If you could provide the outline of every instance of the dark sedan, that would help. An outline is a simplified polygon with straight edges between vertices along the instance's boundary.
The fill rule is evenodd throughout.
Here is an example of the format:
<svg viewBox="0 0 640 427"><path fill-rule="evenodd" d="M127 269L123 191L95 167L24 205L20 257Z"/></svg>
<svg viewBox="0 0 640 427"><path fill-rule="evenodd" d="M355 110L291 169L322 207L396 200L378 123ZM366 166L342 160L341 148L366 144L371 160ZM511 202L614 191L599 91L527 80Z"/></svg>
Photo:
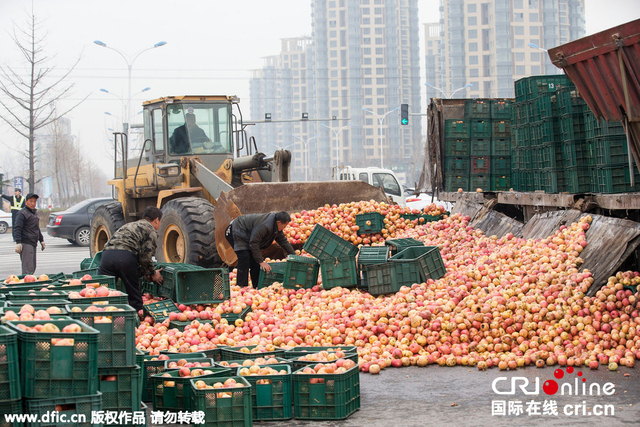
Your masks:
<svg viewBox="0 0 640 427"><path fill-rule="evenodd" d="M95 210L99 207L114 200L111 198L92 198L81 202L64 211L60 212L51 213L49 217L49 222L47 226L47 233L53 237L65 238L71 243L86 247L90 245L90 224Z"/></svg>

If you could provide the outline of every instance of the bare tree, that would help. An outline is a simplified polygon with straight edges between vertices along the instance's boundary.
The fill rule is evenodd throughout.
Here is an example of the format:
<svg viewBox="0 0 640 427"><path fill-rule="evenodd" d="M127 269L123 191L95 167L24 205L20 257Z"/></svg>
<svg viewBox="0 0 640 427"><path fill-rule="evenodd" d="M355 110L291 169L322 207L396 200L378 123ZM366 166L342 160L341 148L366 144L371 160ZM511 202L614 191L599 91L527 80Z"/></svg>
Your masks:
<svg viewBox="0 0 640 427"><path fill-rule="evenodd" d="M79 60L65 73L59 78L53 78L49 76L55 69L46 66L47 57L44 51L44 44L47 34L40 35L40 25L32 11L28 18L24 29L16 28L15 23L13 30L9 35L15 43L27 65L28 73L21 73L17 69L7 66L0 67L0 93L5 95L8 100L0 99L0 104L6 111L8 115L0 115L0 119L6 122L11 128L28 141L28 148L25 155L29 163L29 173L27 181L29 185L29 191L33 192L36 183L35 174L35 132L62 117L79 105L84 99L71 107L59 113L53 106L67 95L74 85L63 85L63 82L75 68Z"/></svg>

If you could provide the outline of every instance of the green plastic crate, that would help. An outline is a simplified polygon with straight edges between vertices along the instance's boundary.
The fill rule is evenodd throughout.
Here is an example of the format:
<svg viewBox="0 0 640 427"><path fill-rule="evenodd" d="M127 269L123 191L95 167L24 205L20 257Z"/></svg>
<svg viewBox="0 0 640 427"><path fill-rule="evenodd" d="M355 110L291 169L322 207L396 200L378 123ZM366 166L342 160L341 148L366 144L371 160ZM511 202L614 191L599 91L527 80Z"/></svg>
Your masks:
<svg viewBox="0 0 640 427"><path fill-rule="evenodd" d="M483 138L470 138L470 147L469 152L470 156L480 156L489 157L491 152L491 137L485 137Z"/></svg>
<svg viewBox="0 0 640 427"><path fill-rule="evenodd" d="M593 191L597 193L619 193L640 191L640 176L634 164L634 178L635 186L632 187L630 181L630 172L627 164L618 164L620 165L590 168L593 172L592 182L594 186Z"/></svg>
<svg viewBox="0 0 640 427"><path fill-rule="evenodd" d="M11 291L5 294L5 296L7 301L25 301L44 302L52 300L57 300L64 299L68 296L68 292L62 291L36 291L32 292L26 291Z"/></svg>
<svg viewBox="0 0 640 427"><path fill-rule="evenodd" d="M511 146L511 137L500 138L492 137L491 142L491 151L490 155L493 157L507 157L511 156L512 151Z"/></svg>
<svg viewBox="0 0 640 427"><path fill-rule="evenodd" d="M93 260L93 258L89 257L88 258L84 258L80 263L80 270L85 270L90 268Z"/></svg>
<svg viewBox="0 0 640 427"><path fill-rule="evenodd" d="M492 175L509 175L511 171L511 157L491 157L491 166L490 170Z"/></svg>
<svg viewBox="0 0 640 427"><path fill-rule="evenodd" d="M191 386L191 380L195 378L196 381L213 378L227 377L232 374L233 370L228 368L212 367L203 368L185 368L191 371L196 369L211 370L212 374L203 375L196 377L183 377L179 376L179 369L168 370L150 377L151 387L153 391L153 411L166 411L177 412L185 410L193 410L191 406L193 402L193 390ZM172 375L170 379L165 376L162 376L166 374Z"/></svg>
<svg viewBox="0 0 640 427"><path fill-rule="evenodd" d="M490 101L491 107L491 119L511 119L511 111L513 103L511 100L505 99L493 99Z"/></svg>
<svg viewBox="0 0 640 427"><path fill-rule="evenodd" d="M184 263L155 263L155 269L162 269L161 273L163 277L163 282L158 287L158 296L174 300L176 299L176 290L175 286L176 282L174 276L176 272L185 271L192 271L199 267L193 265Z"/></svg>
<svg viewBox="0 0 640 427"><path fill-rule="evenodd" d="M587 104L579 95L574 86L573 85L568 87L561 87L557 90L556 95L558 110L558 114L560 115L572 113L577 113L584 114L584 110L587 108Z"/></svg>
<svg viewBox="0 0 640 427"><path fill-rule="evenodd" d="M607 166L628 163L628 149L627 140L625 135L619 136L610 136L593 138L586 143L587 147L587 158L591 160L591 165L600 166Z"/></svg>
<svg viewBox="0 0 640 427"><path fill-rule="evenodd" d="M0 401L0 427L21 427L25 424L21 422L10 422L4 420L3 414L23 414L23 407L21 399L14 400Z"/></svg>
<svg viewBox="0 0 640 427"><path fill-rule="evenodd" d="M530 147L532 145L531 130L531 126L527 124L512 128L512 139L515 143L518 148Z"/></svg>
<svg viewBox="0 0 640 427"><path fill-rule="evenodd" d="M469 157L459 157L445 156L445 170L450 174L469 174Z"/></svg>
<svg viewBox="0 0 640 427"><path fill-rule="evenodd" d="M465 118L482 118L487 119L491 118L491 100L487 99L469 99L465 101L464 110L464 114Z"/></svg>
<svg viewBox="0 0 640 427"><path fill-rule="evenodd" d="M158 296L159 294L159 285L156 283L152 281L150 282L143 279L141 279L140 282L140 289L142 294L149 294L153 296Z"/></svg>
<svg viewBox="0 0 640 427"><path fill-rule="evenodd" d="M99 268L100 263L102 254L102 251L100 251L95 254L93 258L85 258L81 261L80 266L80 270L85 270L90 269Z"/></svg>
<svg viewBox="0 0 640 427"><path fill-rule="evenodd" d="M482 174L489 174L490 172L491 160L489 156L484 157L470 157L470 171L471 175Z"/></svg>
<svg viewBox="0 0 640 427"><path fill-rule="evenodd" d="M516 101L533 100L543 93L555 92L560 86L567 86L572 84L566 75L560 74L562 75L541 75L528 77L515 81L515 85Z"/></svg>
<svg viewBox="0 0 640 427"><path fill-rule="evenodd" d="M592 186L590 180L589 167L569 167L565 168L566 190L571 193L587 193L592 191Z"/></svg>
<svg viewBox="0 0 640 427"><path fill-rule="evenodd" d="M303 247L306 252L319 259L326 259L339 258L347 256L355 256L358 250L357 246L353 245L319 224L316 225L308 237Z"/></svg>
<svg viewBox="0 0 640 427"><path fill-rule="evenodd" d="M235 369L239 367L250 367L251 365L245 365L246 360L250 360L254 362L258 361L258 359L240 359L236 360L226 360L220 361L215 363L215 366L227 368ZM277 360L277 363L263 363L265 364L256 363L252 363L252 365L256 364L267 366L271 366L275 368L280 365L286 365L293 366L292 361L281 356L272 357ZM237 364L237 366L230 366L233 364ZM281 354L284 355L284 353Z"/></svg>
<svg viewBox="0 0 640 427"><path fill-rule="evenodd" d="M586 135L586 129L584 121L584 115L581 113L570 113L559 116L560 133L562 141L582 139L585 139Z"/></svg>
<svg viewBox="0 0 640 427"><path fill-rule="evenodd" d="M293 255L288 255L286 265L283 284L283 287L289 289L296 289L303 288L307 289L311 288L317 284L319 268L319 260L315 258Z"/></svg>
<svg viewBox="0 0 640 427"><path fill-rule="evenodd" d="M267 272L261 269L260 274L259 280L257 286L258 290L269 286L276 282L283 283L284 279L284 275L286 268L286 262L273 262L268 264L271 268L271 272Z"/></svg>
<svg viewBox="0 0 640 427"><path fill-rule="evenodd" d="M389 239L385 241L385 246L390 247L390 251L391 255L395 255L397 253L402 251L407 248L411 247L420 246L425 246L421 241L411 238L399 238L397 239Z"/></svg>
<svg viewBox="0 0 640 427"><path fill-rule="evenodd" d="M382 246L362 246L359 251L358 256L356 260L358 268L359 287L363 289L368 289L368 284L366 281L366 277L363 270L365 265L370 265L381 264L387 262L389 255L390 247L386 245Z"/></svg>
<svg viewBox="0 0 640 427"><path fill-rule="evenodd" d="M192 321L170 321L169 325L169 329L178 329L183 332L187 326L191 325ZM193 319L198 321L199 323L203 325L208 323L209 324L213 324L212 320L195 319Z"/></svg>
<svg viewBox="0 0 640 427"><path fill-rule="evenodd" d="M68 316L84 323L100 332L98 339L98 368L119 367L130 367L136 365L135 336L137 313L130 305L113 304L109 305L123 311L85 311L90 305L71 304L66 306ZM104 323L100 322L100 317L110 317L112 322ZM74 307L82 309L81 313L72 311Z"/></svg>
<svg viewBox="0 0 640 427"><path fill-rule="evenodd" d="M334 346L299 346L286 350L283 356L287 359L294 360L302 356L305 356L309 354L317 353L323 351L334 351L341 350L346 354L346 358L349 358L357 362L357 359L352 359L353 354L357 355L357 346L336 345Z"/></svg>
<svg viewBox="0 0 640 427"><path fill-rule="evenodd" d="M294 401L294 418L315 420L330 419L345 419L360 408L360 393L359 368L356 366L343 373L337 374L302 374L300 369L293 373L292 378Z"/></svg>
<svg viewBox="0 0 640 427"><path fill-rule="evenodd" d="M467 138L471 135L470 130L470 120L450 119L445 119L445 138L452 138L456 139L461 138Z"/></svg>
<svg viewBox="0 0 640 427"><path fill-rule="evenodd" d="M21 398L20 377L18 351L18 336L16 332L4 326L0 326L0 402L6 403Z"/></svg>
<svg viewBox="0 0 640 427"><path fill-rule="evenodd" d="M151 402L153 394L151 383L149 379L150 376L164 372L165 360L159 360L157 355L144 355L144 363L142 375L143 388L142 389L142 400L145 402ZM206 357L205 353L199 352L195 353L163 353L171 359L202 359Z"/></svg>
<svg viewBox="0 0 640 427"><path fill-rule="evenodd" d="M546 144L539 146L540 151L541 155L541 163L542 169L549 168L559 168L563 167L562 156L562 144L550 143L552 144Z"/></svg>
<svg viewBox="0 0 640 427"><path fill-rule="evenodd" d="M139 384L139 393L142 400L143 386L143 375L146 371L145 370L144 360L145 352L137 348L136 349L136 355L135 359L136 361L136 365L140 367L141 369L141 374Z"/></svg>
<svg viewBox="0 0 640 427"><path fill-rule="evenodd" d="M111 288L115 288L116 284L116 279L114 276L102 275L94 274L91 279L81 280L82 284L87 285L85 284L92 283L99 283L100 286L105 286ZM64 284L69 284L70 279L66 279L60 282ZM77 278L80 279L81 276Z"/></svg>
<svg viewBox="0 0 640 427"><path fill-rule="evenodd" d="M202 380L208 385L212 385L218 382L223 382L232 377L237 383L241 383L245 386L241 388L213 389L196 389L195 384L198 379L191 379L191 386L193 391L191 408L195 411L203 411L205 415L205 427L225 427L229 426L238 427L250 427L253 425L252 420L252 412L251 385L244 377L236 376L230 377L220 377L205 379ZM220 397L223 392L230 393L232 397Z"/></svg>
<svg viewBox="0 0 640 427"><path fill-rule="evenodd" d="M399 290L393 266L390 262L385 264L365 265L363 270L364 274L364 279L368 286L368 292L372 295L380 295L394 293Z"/></svg>
<svg viewBox="0 0 640 427"><path fill-rule="evenodd" d="M551 92L552 93L544 93L537 97L535 101L536 106L540 112L541 119L550 118L557 116L557 108L556 97L555 93Z"/></svg>
<svg viewBox="0 0 640 427"><path fill-rule="evenodd" d="M43 399L24 399L24 413L29 414L37 415L38 420L41 420L45 414L49 415L54 413L59 417L64 415L68 421L73 416L83 415L86 422L68 423L61 423L54 418L49 422L36 422L28 424L33 427L59 427L62 425L73 427L93 427L96 425L91 423L92 417L92 413L97 412L102 410L102 395L99 391L93 394L71 397L66 397L53 395Z"/></svg>
<svg viewBox="0 0 640 427"><path fill-rule="evenodd" d="M208 363L210 365L198 368L202 369L208 369L215 366L215 362L213 358L205 357L206 358L196 359L190 360L189 363L197 363L204 364ZM173 359L169 360L165 360L164 368L164 372L178 370L182 367L179 366L168 366L175 361L177 364L177 360ZM194 367L192 368L196 369L199 367ZM192 367L186 367L189 369Z"/></svg>
<svg viewBox="0 0 640 427"><path fill-rule="evenodd" d="M420 278L425 281L429 279L437 280L446 274L446 269L438 247L432 246L413 246L405 249L401 252L395 255L390 258L390 263L394 264L397 270L398 265L409 264L417 265L420 273Z"/></svg>
<svg viewBox="0 0 640 427"><path fill-rule="evenodd" d="M484 191L490 191L490 176L487 172L487 174L474 174L470 175L470 188L474 190L478 188L482 189Z"/></svg>
<svg viewBox="0 0 640 427"><path fill-rule="evenodd" d="M143 305L144 311L146 311L156 322L160 323L169 318L169 313L173 312L177 313L181 313L181 312L177 305L173 301L169 300L163 300L152 303L148 303Z"/></svg>
<svg viewBox="0 0 640 427"><path fill-rule="evenodd" d="M252 420L259 421L284 420L292 418L292 398L291 375L291 367L288 365L257 365L261 367L271 367L278 370L286 370L287 374L269 375L248 375L243 377L251 386L252 412ZM244 368L240 366L237 370L236 375L240 376L240 370ZM269 381L266 383L259 383L259 382Z"/></svg>
<svg viewBox="0 0 640 427"><path fill-rule="evenodd" d="M470 136L473 138L485 138L490 139L492 135L492 123L491 119L470 119ZM470 149L473 150L473 144Z"/></svg>
<svg viewBox="0 0 640 427"><path fill-rule="evenodd" d="M546 168L539 172L539 177L540 181L536 184L536 190L543 190L548 193L557 193L566 191L566 187L565 168Z"/></svg>
<svg viewBox="0 0 640 427"><path fill-rule="evenodd" d="M456 192L460 187L464 191L469 191L469 175L467 174L462 175L450 174L445 174L445 191Z"/></svg>
<svg viewBox="0 0 640 427"><path fill-rule="evenodd" d="M44 399L53 396L64 397L95 394L97 390L97 377L98 331L81 322L74 320L50 320L46 321L30 321L6 322L7 326L18 333L22 397ZM55 324L61 331L64 326L75 324L81 327L82 332L76 333L65 333L27 332L17 328L17 324L22 324L30 327L46 323ZM73 345L69 346L52 345L52 339L73 339Z"/></svg>
<svg viewBox="0 0 640 427"><path fill-rule="evenodd" d="M355 256L332 260L324 260L320 261L320 270L322 278L322 284L324 289L331 289L337 287L350 288L358 285L358 276Z"/></svg>
<svg viewBox="0 0 640 427"><path fill-rule="evenodd" d="M455 157L463 157L469 155L469 146L470 140L466 137L464 138L449 138L445 139L444 152L444 156Z"/></svg>
<svg viewBox="0 0 640 427"><path fill-rule="evenodd" d="M356 225L359 227L358 234L361 235L373 233L379 233L384 227L384 216L377 212L366 212L368 213L356 214Z"/></svg>
<svg viewBox="0 0 640 427"><path fill-rule="evenodd" d="M103 410L125 411L130 412L139 408L141 401L141 389L140 389L142 370L139 366L135 365L132 367L117 367L101 368L98 370L99 382L98 390L102 393L102 402ZM116 377L114 381L107 381L107 377Z"/></svg>
<svg viewBox="0 0 640 427"><path fill-rule="evenodd" d="M67 304L71 304L69 300L61 299L54 299L50 300L43 301L21 300L13 300L4 302L7 309L11 309L15 311L16 307L18 309L27 304L33 306L36 310L43 309L54 306L63 309Z"/></svg>
<svg viewBox="0 0 640 427"><path fill-rule="evenodd" d="M122 304L128 304L128 295L122 292L112 288L107 288L111 291L117 291L120 295L115 296L93 297L82 297L78 298L68 297L68 300L73 304L90 304L88 305L97 304L105 305Z"/></svg>
<svg viewBox="0 0 640 427"><path fill-rule="evenodd" d="M248 346L225 347L221 347L221 360L247 360L249 359L254 360L259 357L281 357L285 350L277 348L272 351L268 351L253 353L247 353L240 351L240 350L245 348L251 350L257 347L257 345L246 345Z"/></svg>
<svg viewBox="0 0 640 427"><path fill-rule="evenodd" d="M571 140L561 142L562 154L562 164L564 168L579 167L588 167L588 148L585 140Z"/></svg>
<svg viewBox="0 0 640 427"><path fill-rule="evenodd" d="M233 324L236 320L240 319L244 320L247 314L252 311L252 310L251 306L248 306L242 310L239 314L231 313L225 313L221 314L221 319L226 319L229 324Z"/></svg>
<svg viewBox="0 0 640 427"><path fill-rule="evenodd" d="M184 304L213 304L222 302L230 298L229 271L225 268L211 268L192 271L183 271L176 274L176 302Z"/></svg>
<svg viewBox="0 0 640 427"><path fill-rule="evenodd" d="M306 366L310 366L312 367L318 364L329 363L333 362L324 362L305 360L301 360L300 357L321 352L322 351L326 351L331 352L336 350L340 348L338 345L333 347L326 347L326 350L322 350L321 347L310 347L308 351L301 351L295 352L299 355L291 359L293 370L297 370ZM357 364L358 362L358 355L356 347L343 346L342 349L345 354L342 358L345 359L349 359L353 361Z"/></svg>
<svg viewBox="0 0 640 427"><path fill-rule="evenodd" d="M511 125L510 120L506 119L504 120L492 120L491 138L510 138L511 134Z"/></svg>
<svg viewBox="0 0 640 427"><path fill-rule="evenodd" d="M95 268L83 269L78 271L72 272L72 278L78 278L78 279L82 277L86 274L88 274L92 276L97 276L98 274L98 269L97 267Z"/></svg>
<svg viewBox="0 0 640 427"><path fill-rule="evenodd" d="M512 182L510 173L508 175L492 174L491 177L491 191L509 191L512 187Z"/></svg>

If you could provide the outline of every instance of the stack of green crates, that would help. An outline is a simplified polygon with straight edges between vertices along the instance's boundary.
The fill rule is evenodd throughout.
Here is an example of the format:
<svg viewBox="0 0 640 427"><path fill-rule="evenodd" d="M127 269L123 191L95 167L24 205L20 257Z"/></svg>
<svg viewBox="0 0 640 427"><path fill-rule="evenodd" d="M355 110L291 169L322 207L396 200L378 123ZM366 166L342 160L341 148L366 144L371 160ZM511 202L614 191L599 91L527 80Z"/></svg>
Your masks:
<svg viewBox="0 0 640 427"><path fill-rule="evenodd" d="M205 268L189 264L181 263L163 263L157 265L157 268L162 268L163 281L158 288L159 296L171 299L181 304L205 304L220 303L230 298L230 287L228 270L223 268Z"/></svg>
<svg viewBox="0 0 640 427"><path fill-rule="evenodd" d="M640 175L634 161L633 163L634 179L635 186L631 186L629 166L629 155L626 135L623 125L619 122L608 122L603 119L598 119L586 108L584 115L588 168L592 191L596 193L619 193L640 191Z"/></svg>
<svg viewBox="0 0 640 427"><path fill-rule="evenodd" d="M358 277L355 257L358 252L358 247L343 239L321 225L317 224L305 243L303 249L318 259L322 276L322 281L324 289L329 289L335 287L354 287L358 285Z"/></svg>
<svg viewBox="0 0 640 427"><path fill-rule="evenodd" d="M135 331L137 320L137 313L131 306L124 304L111 304L107 306L111 311L86 311L91 305L81 304L69 304L66 309L70 317L99 331L98 342L98 389L102 395L102 410L119 411L132 413L140 410L142 399L142 369L137 363L137 354L135 346Z"/></svg>
<svg viewBox="0 0 640 427"><path fill-rule="evenodd" d="M17 333L19 368L19 388L23 398L23 409L26 413L40 416L58 410L57 414L68 416L82 414L90 421L93 411L102 410L102 396L98 389L98 349L99 331L81 322L66 317L59 320L6 322L7 328ZM54 325L59 332L28 332L18 328L18 324L31 328L46 323ZM14 389L10 383L3 387L13 397ZM73 328L74 332L67 332L65 327Z"/></svg>
<svg viewBox="0 0 640 427"><path fill-rule="evenodd" d="M22 407L18 350L18 333L4 326L0 326L0 416L7 414L22 414Z"/></svg>
<svg viewBox="0 0 640 427"><path fill-rule="evenodd" d="M445 191L457 191L460 187L465 191L474 190L480 188L486 191L502 191L509 190L511 177L511 99L470 99L465 102L464 119L445 119L445 144L444 149Z"/></svg>

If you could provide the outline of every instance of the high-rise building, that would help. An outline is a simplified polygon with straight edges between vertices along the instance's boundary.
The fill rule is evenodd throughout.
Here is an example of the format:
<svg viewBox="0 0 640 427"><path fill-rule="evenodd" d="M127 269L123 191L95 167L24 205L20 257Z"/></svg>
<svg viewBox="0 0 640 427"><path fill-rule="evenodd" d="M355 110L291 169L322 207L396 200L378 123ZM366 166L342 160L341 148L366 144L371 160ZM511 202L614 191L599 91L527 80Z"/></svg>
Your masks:
<svg viewBox="0 0 640 427"><path fill-rule="evenodd" d="M419 34L417 0L313 0L312 5L312 37L310 42L298 47L295 53L300 58L304 55L305 61L292 62L290 46L284 46L277 60L269 61L263 69L255 71L251 84L251 119L262 120L265 113L272 112L273 123L256 125L256 132L276 138L278 147L292 146L293 160L292 175L293 179L304 179L306 166L305 154L309 153L307 179L328 179L334 165L369 166L391 168L413 181L420 172L422 149L420 118L411 118L407 127L400 124L400 104L409 104L409 113L420 113L420 95ZM299 119L304 111L309 114L309 121L281 123L277 120ZM285 55L289 55L289 62L285 62ZM268 127L278 130L261 130ZM297 71L299 80L292 73Z"/></svg>
<svg viewBox="0 0 640 427"><path fill-rule="evenodd" d="M552 64L545 50L585 36L585 23L584 0L441 0L439 23L424 25L426 39L425 56L427 82L433 87L427 87L427 99L434 97L446 97L457 91L457 97L514 97L514 80L533 75L556 74L563 72ZM439 30L439 39L435 33Z"/></svg>

